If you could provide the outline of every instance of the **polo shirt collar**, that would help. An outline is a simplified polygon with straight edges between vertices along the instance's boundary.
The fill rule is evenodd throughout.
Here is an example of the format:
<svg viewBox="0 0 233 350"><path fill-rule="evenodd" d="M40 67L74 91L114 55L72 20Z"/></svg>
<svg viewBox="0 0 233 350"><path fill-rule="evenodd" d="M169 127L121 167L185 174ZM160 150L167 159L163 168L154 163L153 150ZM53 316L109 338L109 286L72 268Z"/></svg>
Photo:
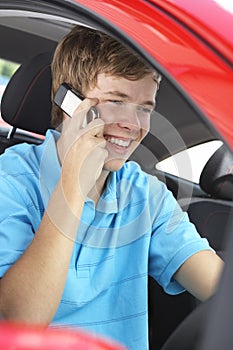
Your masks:
<svg viewBox="0 0 233 350"><path fill-rule="evenodd" d="M117 191L116 189L117 185L116 172L110 172L107 179L106 186L97 204L97 205L96 209L101 212L108 213L116 213L118 212L118 208Z"/></svg>

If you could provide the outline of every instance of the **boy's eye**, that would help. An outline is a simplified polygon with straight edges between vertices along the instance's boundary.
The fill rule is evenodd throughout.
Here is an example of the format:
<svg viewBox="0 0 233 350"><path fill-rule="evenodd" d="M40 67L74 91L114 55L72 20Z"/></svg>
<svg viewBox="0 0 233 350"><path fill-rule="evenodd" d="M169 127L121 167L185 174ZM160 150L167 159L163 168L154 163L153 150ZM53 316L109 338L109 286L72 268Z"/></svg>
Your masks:
<svg viewBox="0 0 233 350"><path fill-rule="evenodd" d="M146 115L150 116L153 111L153 108L148 107L141 105L135 105L135 107L138 113L143 114L141 115ZM108 100L108 102L114 104L116 106L127 107L127 106L132 104L133 103L129 103L122 100L117 100L111 99L113 100Z"/></svg>
<svg viewBox="0 0 233 350"><path fill-rule="evenodd" d="M146 114L151 114L152 112L153 111L149 108L142 106L139 105L138 107L138 111Z"/></svg>
<svg viewBox="0 0 233 350"><path fill-rule="evenodd" d="M143 112L150 114L152 111L149 109L144 107L142 108Z"/></svg>
<svg viewBox="0 0 233 350"><path fill-rule="evenodd" d="M123 104L123 101L119 100L109 100L109 102L114 104L119 105Z"/></svg>

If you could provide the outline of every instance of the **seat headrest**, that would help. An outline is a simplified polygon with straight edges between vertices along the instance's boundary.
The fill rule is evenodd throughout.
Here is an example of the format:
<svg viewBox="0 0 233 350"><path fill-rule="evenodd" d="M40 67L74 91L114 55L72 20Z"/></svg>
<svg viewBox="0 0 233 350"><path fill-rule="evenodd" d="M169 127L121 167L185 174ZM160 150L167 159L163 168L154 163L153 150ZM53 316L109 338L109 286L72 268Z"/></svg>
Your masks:
<svg viewBox="0 0 233 350"><path fill-rule="evenodd" d="M229 200L233 200L233 156L231 152L223 145L212 155L212 156L206 164L202 172L200 179L200 185L202 189L212 196L221 199Z"/></svg>
<svg viewBox="0 0 233 350"><path fill-rule="evenodd" d="M51 88L52 84L51 71L51 63L53 55L51 52L46 52L35 56L28 61L22 64L12 77L8 84L2 97L1 106L1 114L4 121L17 128L19 128L39 134L45 134L47 129L50 128L51 112Z"/></svg>

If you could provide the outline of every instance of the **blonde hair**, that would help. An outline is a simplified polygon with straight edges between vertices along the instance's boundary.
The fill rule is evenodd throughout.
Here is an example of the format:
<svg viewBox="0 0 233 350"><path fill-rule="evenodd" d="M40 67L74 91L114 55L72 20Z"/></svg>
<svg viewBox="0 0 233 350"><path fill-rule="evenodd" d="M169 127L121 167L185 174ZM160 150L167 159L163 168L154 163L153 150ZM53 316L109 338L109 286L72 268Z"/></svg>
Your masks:
<svg viewBox="0 0 233 350"><path fill-rule="evenodd" d="M55 51L52 64L52 98L60 85L65 82L69 84L75 89L79 91L85 96L86 91L96 86L98 73L103 73L114 76L121 77L131 80L139 80L148 74L153 73L158 85L160 81L160 75L146 64L134 53L110 36L99 31L89 28L77 25L60 41ZM57 106L53 104L52 111L52 126L57 127L62 123L63 117L61 110Z"/></svg>

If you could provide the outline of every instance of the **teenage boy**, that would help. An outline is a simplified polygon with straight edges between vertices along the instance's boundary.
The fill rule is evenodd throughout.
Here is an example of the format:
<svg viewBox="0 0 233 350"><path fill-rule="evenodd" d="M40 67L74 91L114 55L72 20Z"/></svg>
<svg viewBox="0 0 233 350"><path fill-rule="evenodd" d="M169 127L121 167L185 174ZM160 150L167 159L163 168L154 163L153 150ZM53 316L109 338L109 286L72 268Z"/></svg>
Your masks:
<svg viewBox="0 0 233 350"><path fill-rule="evenodd" d="M54 104L52 114L53 127L62 131L49 130L42 145L37 146L24 144L13 147L2 156L0 162L1 175L0 180L0 250L1 254L0 311L5 318L24 322L80 327L112 338L126 345L129 349L136 350L148 349L148 321L147 290L148 274L156 279L168 293L175 294L185 289L201 300L205 300L214 293L222 266L222 262L209 246L207 241L200 237L165 185L152 176L144 173L136 163L126 161L148 132L160 79L159 74L148 66L120 43L107 35L89 28L77 26L58 44L52 63L53 97L62 83L66 83L86 97L70 118ZM94 106L101 117L82 127L88 111Z"/></svg>

